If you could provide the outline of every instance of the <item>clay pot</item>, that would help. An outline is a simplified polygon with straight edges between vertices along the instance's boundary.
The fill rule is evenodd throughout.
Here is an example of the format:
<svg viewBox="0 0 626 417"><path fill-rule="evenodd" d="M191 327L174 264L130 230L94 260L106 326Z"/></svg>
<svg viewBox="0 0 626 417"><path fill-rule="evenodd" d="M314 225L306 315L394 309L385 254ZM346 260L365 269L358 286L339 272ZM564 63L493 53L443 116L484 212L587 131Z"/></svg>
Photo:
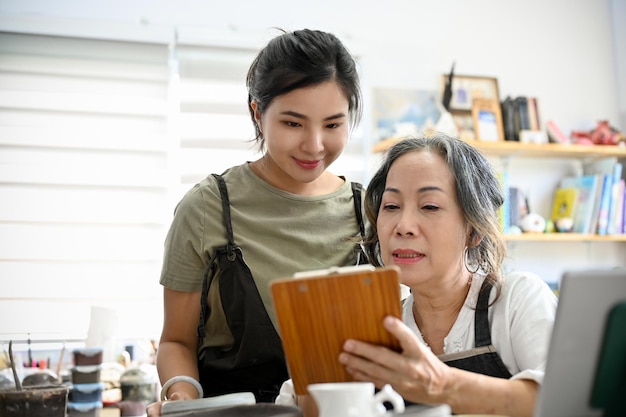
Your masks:
<svg viewBox="0 0 626 417"><path fill-rule="evenodd" d="M65 386L38 386L34 387L26 387L19 391L11 389L0 390L0 417L65 417L66 413L69 388Z"/></svg>

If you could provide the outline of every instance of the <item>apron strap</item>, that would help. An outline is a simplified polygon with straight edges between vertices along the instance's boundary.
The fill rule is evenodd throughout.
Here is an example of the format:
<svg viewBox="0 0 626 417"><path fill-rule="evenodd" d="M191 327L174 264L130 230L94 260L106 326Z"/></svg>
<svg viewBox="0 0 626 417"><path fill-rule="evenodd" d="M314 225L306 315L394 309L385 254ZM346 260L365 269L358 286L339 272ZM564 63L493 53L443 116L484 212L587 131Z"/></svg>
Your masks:
<svg viewBox="0 0 626 417"><path fill-rule="evenodd" d="M491 345L491 338L490 327L488 318L489 304L489 298L492 287L492 285L486 278L482 284L477 302L475 316L475 348Z"/></svg>
<svg viewBox="0 0 626 417"><path fill-rule="evenodd" d="M360 234L363 241L365 238L365 231L362 212L362 197L361 199L362 191L362 186L360 183L352 182L351 184L352 188L355 211L356 216L359 227Z"/></svg>
<svg viewBox="0 0 626 417"><path fill-rule="evenodd" d="M229 199L226 185L222 176L218 174L211 174L217 181L221 199L224 226L227 234L228 244L225 246L228 254L228 259L234 260L236 256L234 252L234 241L230 211ZM216 259L212 258L209 263L204 275L202 287L201 303L201 307L199 323L197 329L197 333L200 340L202 340L205 336L205 320L209 313L209 307L207 303L208 294L210 283L212 276L208 275L213 273L213 266Z"/></svg>
<svg viewBox="0 0 626 417"><path fill-rule="evenodd" d="M226 185L224 180L222 176L217 174L211 174L217 180L218 186L220 192L223 215L223 219L225 230L226 230L229 247L232 248L235 246L234 241L232 225L231 220L230 207L228 193Z"/></svg>

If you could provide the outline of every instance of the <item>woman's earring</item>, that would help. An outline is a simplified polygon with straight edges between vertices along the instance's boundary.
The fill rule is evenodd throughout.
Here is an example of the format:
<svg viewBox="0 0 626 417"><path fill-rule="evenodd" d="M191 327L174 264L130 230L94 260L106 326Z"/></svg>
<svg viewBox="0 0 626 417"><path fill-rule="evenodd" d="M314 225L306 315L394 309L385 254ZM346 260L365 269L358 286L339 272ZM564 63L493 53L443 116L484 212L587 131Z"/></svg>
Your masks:
<svg viewBox="0 0 626 417"><path fill-rule="evenodd" d="M472 274L476 273L480 269L480 265L476 256L478 251L477 247L466 247L464 251L464 265L467 270ZM473 269L469 267L473 264ZM470 250L472 252L470 255Z"/></svg>

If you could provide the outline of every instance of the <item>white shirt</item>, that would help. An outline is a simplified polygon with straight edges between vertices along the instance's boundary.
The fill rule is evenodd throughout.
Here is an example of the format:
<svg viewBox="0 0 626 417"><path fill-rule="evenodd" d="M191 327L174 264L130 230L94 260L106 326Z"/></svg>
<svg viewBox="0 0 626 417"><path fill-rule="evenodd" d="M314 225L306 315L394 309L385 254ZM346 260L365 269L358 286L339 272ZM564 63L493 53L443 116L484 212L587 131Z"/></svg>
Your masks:
<svg viewBox="0 0 626 417"><path fill-rule="evenodd" d="M501 297L489 309L488 315L490 326L492 343L514 379L532 379L541 385L544 376L549 344L557 306L557 298L547 284L535 274L524 272L512 272L503 279ZM484 276L476 275L473 280L465 302L451 330L444 340L444 350L445 354L460 352L474 348L474 318L475 308ZM424 340L414 318L413 311L413 298L410 294L403 302L402 312L403 322L414 331L420 341L425 344ZM276 404L296 405L296 397L291 379L283 383ZM490 304L495 297L496 291L490 293Z"/></svg>
<svg viewBox="0 0 626 417"><path fill-rule="evenodd" d="M547 284L535 274L524 272L512 272L503 279L501 297L489 309L488 315L490 326L492 343L509 371L513 375L512 379L531 379L541 384L543 379L551 334L556 312L557 298ZM444 354L455 353L474 348L475 308L484 276L476 275L472 281L466 301L449 333L444 339ZM417 336L421 342L425 343L413 315L413 296L409 295L403 302L403 321ZM494 300L497 291L491 290L490 303Z"/></svg>

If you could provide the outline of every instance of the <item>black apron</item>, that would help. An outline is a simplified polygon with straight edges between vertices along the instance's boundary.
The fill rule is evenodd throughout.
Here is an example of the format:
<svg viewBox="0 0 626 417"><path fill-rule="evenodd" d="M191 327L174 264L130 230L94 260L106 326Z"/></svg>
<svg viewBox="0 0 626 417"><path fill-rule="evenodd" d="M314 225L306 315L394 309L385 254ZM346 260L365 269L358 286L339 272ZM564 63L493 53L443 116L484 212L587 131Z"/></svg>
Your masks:
<svg viewBox="0 0 626 417"><path fill-rule="evenodd" d="M457 368L494 377L504 378L508 379L512 376L492 344L491 339L490 327L488 319L489 297L492 288L492 284L485 280L482 285L477 302L475 314L475 348L470 350L451 354L440 355L440 358L448 365Z"/></svg>
<svg viewBox="0 0 626 417"><path fill-rule="evenodd" d="M281 340L264 306L250 270L244 261L242 250L234 242L230 213L230 207L226 185L221 175L212 174L218 181L222 204L223 219L228 241L227 245L216 249L204 277L201 300L201 314L198 329L198 335L201 343L205 335L205 321L211 312L207 302L208 292L212 278L219 272L219 283L220 297L227 322L234 339L232 347L226 350L222 347L211 347L203 349L198 360L199 374L205 397L237 392L253 392L257 402L274 402L282 385L289 377ZM364 235L361 207L361 184L352 183L356 215L362 239ZM365 259L360 250L359 261Z"/></svg>
<svg viewBox="0 0 626 417"><path fill-rule="evenodd" d="M512 376L508 370L497 352L491 342L490 324L488 320L489 296L493 285L485 280L481 287L476 307L475 318L475 347L469 350L455 353L439 355L440 359L449 366L480 374L507 379ZM417 404L406 400L405 401L406 407Z"/></svg>

